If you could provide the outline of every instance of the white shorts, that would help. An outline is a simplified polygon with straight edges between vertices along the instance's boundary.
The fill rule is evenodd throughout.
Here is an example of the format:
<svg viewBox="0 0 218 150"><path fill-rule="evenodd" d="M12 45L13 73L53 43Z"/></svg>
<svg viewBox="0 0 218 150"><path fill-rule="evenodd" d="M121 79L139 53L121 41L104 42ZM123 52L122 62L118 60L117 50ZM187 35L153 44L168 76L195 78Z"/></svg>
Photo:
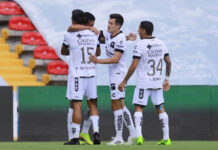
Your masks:
<svg viewBox="0 0 218 150"><path fill-rule="evenodd" d="M122 74L117 74L110 76L110 88L111 100L115 100L124 99L125 97L125 88L122 92L120 91L119 91L118 87L121 82L123 81L124 75Z"/></svg>
<svg viewBox="0 0 218 150"><path fill-rule="evenodd" d="M66 98L69 100L83 100L83 98L85 95L87 100L93 99L96 99L97 97L97 88L96 77L85 78L73 77L68 76L67 89Z"/></svg>
<svg viewBox="0 0 218 150"><path fill-rule="evenodd" d="M159 105L164 103L163 90L161 89L154 90L140 89L136 87L134 93L133 101L132 104L136 104L144 106L147 106L147 104L149 96L150 96L153 104L155 105Z"/></svg>

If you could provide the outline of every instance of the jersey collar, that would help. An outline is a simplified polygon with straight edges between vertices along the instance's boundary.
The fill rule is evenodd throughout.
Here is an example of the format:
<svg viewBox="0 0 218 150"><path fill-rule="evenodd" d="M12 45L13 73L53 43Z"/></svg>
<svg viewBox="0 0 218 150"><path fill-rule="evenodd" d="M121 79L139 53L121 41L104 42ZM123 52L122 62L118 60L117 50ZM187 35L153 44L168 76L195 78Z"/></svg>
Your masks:
<svg viewBox="0 0 218 150"><path fill-rule="evenodd" d="M115 37L121 33L123 32L121 31L114 36L111 35L111 39Z"/></svg>

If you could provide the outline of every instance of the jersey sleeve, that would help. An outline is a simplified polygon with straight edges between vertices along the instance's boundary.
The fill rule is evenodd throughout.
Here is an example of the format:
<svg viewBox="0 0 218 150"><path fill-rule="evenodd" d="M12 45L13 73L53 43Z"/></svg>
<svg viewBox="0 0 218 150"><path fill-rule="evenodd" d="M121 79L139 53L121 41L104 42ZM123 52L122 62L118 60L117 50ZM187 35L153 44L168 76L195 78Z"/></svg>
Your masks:
<svg viewBox="0 0 218 150"><path fill-rule="evenodd" d="M140 59L142 55L142 47L139 41L135 46L134 49L133 54L133 58L135 58Z"/></svg>
<svg viewBox="0 0 218 150"><path fill-rule="evenodd" d="M120 37L122 38L119 38L115 44L114 49L115 47L115 51L123 53L126 48L126 39L124 37Z"/></svg>
<svg viewBox="0 0 218 150"><path fill-rule="evenodd" d="M69 47L69 33L66 33L64 36L63 45L67 47Z"/></svg>

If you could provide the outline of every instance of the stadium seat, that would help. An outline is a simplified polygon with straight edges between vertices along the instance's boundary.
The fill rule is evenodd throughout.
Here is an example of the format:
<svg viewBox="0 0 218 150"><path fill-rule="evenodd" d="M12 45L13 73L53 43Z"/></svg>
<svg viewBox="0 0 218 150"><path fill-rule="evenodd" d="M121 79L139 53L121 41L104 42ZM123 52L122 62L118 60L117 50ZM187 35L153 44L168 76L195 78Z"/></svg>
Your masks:
<svg viewBox="0 0 218 150"><path fill-rule="evenodd" d="M52 47L46 46L37 46L34 50L34 58L39 59L57 59L59 58L56 53L54 49Z"/></svg>
<svg viewBox="0 0 218 150"><path fill-rule="evenodd" d="M0 2L0 14L3 15L21 15L25 14L21 7L16 4L15 2L3 1L4 2Z"/></svg>
<svg viewBox="0 0 218 150"><path fill-rule="evenodd" d="M32 45L47 45L47 44L40 33L38 32L24 32L22 35L21 39L21 43L23 44Z"/></svg>
<svg viewBox="0 0 218 150"><path fill-rule="evenodd" d="M22 16L13 16L15 17L11 17L9 21L9 28L13 30L23 30L21 31L28 30L35 30L35 28L28 17Z"/></svg>
<svg viewBox="0 0 218 150"><path fill-rule="evenodd" d="M49 74L60 75L67 75L68 73L68 66L64 61L58 60L57 61L53 61L49 62L47 69L47 71Z"/></svg>

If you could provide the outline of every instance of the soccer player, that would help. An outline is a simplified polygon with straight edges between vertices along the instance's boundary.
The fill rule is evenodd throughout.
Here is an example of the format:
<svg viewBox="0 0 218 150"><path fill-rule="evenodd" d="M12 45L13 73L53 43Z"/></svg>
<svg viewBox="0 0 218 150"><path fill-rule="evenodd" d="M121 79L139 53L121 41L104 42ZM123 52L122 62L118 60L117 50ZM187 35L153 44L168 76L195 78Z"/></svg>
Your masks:
<svg viewBox="0 0 218 150"><path fill-rule="evenodd" d="M91 145L94 143L91 140L88 132L91 125L91 121L89 115L89 109L87 109L85 113L85 119L83 123L82 132L80 134L80 138L84 140L87 144ZM68 133L69 141L72 139L72 120L73 110L72 105L71 105L68 111L68 117L67 121L68 127ZM96 33L98 30L92 26L94 26L95 19L94 15L88 12L85 12L85 16L87 17L88 21L86 25L91 30ZM76 32L83 29L80 28L82 27L80 26L84 26L85 25L77 24L72 23L71 27L72 29L68 29L69 32ZM96 56L100 56L100 45L97 46ZM70 144L68 143L70 142L66 142L66 144ZM73 29L76 28L79 30L77 30ZM75 12L74 10L73 12ZM72 15L73 17L73 14Z"/></svg>
<svg viewBox="0 0 218 150"><path fill-rule="evenodd" d="M119 86L119 91L123 91L126 84L129 79L134 72L137 67L137 84L134 92L133 103L135 106L135 112L134 116L135 120L135 125L137 133L137 139L136 144L142 144L144 139L143 139L141 130L142 126L143 115L142 113L144 108L147 104L148 98L150 96L153 104L155 105L156 110L159 115L159 118L163 133L163 139L157 144L162 145L171 145L171 141L169 137L169 129L168 116L164 108L164 103L163 90L167 92L170 88L169 80L171 69L171 62L167 48L164 42L152 36L153 26L152 22L146 21L142 21L139 26L138 30L141 40L137 42L134 52L133 57L132 63L128 70L127 74ZM166 76L163 82L162 78L163 66L163 59L166 64Z"/></svg>
<svg viewBox="0 0 218 150"><path fill-rule="evenodd" d="M128 128L130 133L130 135L128 139L128 144L132 144L136 141L135 128L132 119L131 114L125 105L123 101L125 97L125 91L119 91L118 88L119 83L121 82L127 70L125 62L126 50L125 52L126 46L126 37L122 32L120 29L124 21L123 17L119 14L111 14L110 17L108 24L108 32L101 32L102 37L101 35L98 39L105 41L106 45L106 54L108 58L106 59L99 59L95 56L91 55L90 57L90 61L95 63L102 64L108 64L109 68L110 87L111 99L112 109L114 113L114 119L116 135L115 138L107 145L117 145L122 144L124 143L122 135L123 127L123 121Z"/></svg>
<svg viewBox="0 0 218 150"><path fill-rule="evenodd" d="M70 101L71 106L73 107L72 126L72 140L67 145L79 145L79 138L81 119L81 106L84 94L86 96L88 105L90 112L90 119L92 123L93 127L94 135L94 144L100 144L99 133L99 117L97 107L97 87L95 75L96 75L96 65L89 61L89 55L95 55L98 41L98 37L92 32L88 30L73 32L69 32L65 35L63 45L61 51L62 55L69 55L70 59L69 64L69 72L68 77L67 92L66 96ZM79 10L75 10L72 17L73 24L87 24L87 17L83 11Z"/></svg>

